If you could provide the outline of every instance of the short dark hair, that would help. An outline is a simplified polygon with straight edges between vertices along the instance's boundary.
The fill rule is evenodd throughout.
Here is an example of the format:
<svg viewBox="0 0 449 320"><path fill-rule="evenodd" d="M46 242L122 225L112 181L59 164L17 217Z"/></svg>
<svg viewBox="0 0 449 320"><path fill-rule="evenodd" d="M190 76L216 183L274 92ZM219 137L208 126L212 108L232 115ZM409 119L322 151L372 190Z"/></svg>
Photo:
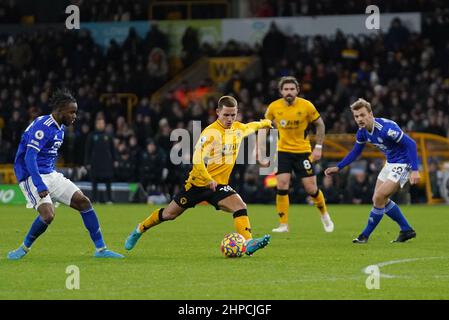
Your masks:
<svg viewBox="0 0 449 320"><path fill-rule="evenodd" d="M278 83L278 88L280 92L285 84L291 83L295 84L297 90L299 91L299 83L297 79L295 77L291 76L285 76L281 78Z"/></svg>
<svg viewBox="0 0 449 320"><path fill-rule="evenodd" d="M49 105L52 107L52 110L56 110L70 103L74 103L77 101L76 100L68 89L64 88L60 89L57 89L52 95L49 101Z"/></svg>
<svg viewBox="0 0 449 320"><path fill-rule="evenodd" d="M219 100L217 109L221 109L224 107L237 107L238 103L236 99L234 97L230 96L222 96Z"/></svg>

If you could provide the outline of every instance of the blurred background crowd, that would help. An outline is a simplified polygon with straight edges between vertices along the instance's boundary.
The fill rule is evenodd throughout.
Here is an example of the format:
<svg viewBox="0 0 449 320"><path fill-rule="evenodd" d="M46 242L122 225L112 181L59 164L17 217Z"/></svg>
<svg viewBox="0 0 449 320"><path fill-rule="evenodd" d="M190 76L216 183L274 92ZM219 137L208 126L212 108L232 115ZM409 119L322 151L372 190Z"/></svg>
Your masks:
<svg viewBox="0 0 449 320"><path fill-rule="evenodd" d="M169 198L183 183L190 165L172 165L169 155L174 143L170 139L171 130L178 128L191 129L193 120L200 120L203 128L215 120L216 95L205 99L197 98L205 93L217 91L235 96L239 100L241 112L239 120L246 122L262 119L268 103L279 98L276 81L282 76L293 75L301 82L301 96L313 102L324 120L327 133L354 133L357 129L347 106L359 96L371 101L376 116L394 119L404 130L432 133L449 138L449 8L443 1L369 1L387 12L424 11L421 34L410 32L400 19L394 20L387 32L368 36L346 35L339 31L332 36L316 36L284 35L273 22L262 42L253 46L235 41L217 44L201 43L192 27L187 29L182 39L183 66L187 67L201 57L256 56L260 58L262 78L250 79L237 71L223 87L216 88L207 77L196 87L185 81L156 101L150 97L172 78L168 59L169 39L154 23L146 36L140 37L132 28L122 45L112 40L105 50L99 47L85 29L75 32L52 30L0 35L0 164L12 163L23 130L37 116L51 112L48 102L50 93L57 87L69 87L77 98L79 113L75 125L67 129L62 151L63 164L84 170L73 170L72 180L139 182L145 194L162 194ZM379 165L376 161L365 162L335 180L318 175L321 185L329 203L369 203ZM365 1L347 1L341 5L335 1L249 1L249 15L255 17L364 13ZM82 21L115 21L144 20L148 18L148 1L107 1L71 1L80 5ZM274 202L274 189L266 188L260 193L260 186L266 182L254 165L236 165L232 184L247 202ZM25 12L15 1L3 1L0 5L0 23L18 23ZM138 98L137 106L133 109L132 119L127 119L127 106L113 95L100 99L102 93L133 92ZM94 169L96 161L101 161L105 156L111 164L109 170ZM302 189L296 189L291 198L291 202L303 202L305 198ZM324 159L319 167L328 165Z"/></svg>

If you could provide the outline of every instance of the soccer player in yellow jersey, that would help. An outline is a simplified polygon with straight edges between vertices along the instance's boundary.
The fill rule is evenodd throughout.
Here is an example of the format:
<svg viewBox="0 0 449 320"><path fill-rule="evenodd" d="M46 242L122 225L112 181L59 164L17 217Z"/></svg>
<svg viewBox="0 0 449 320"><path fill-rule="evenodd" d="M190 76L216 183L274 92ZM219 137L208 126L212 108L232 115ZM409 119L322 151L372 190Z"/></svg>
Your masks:
<svg viewBox="0 0 449 320"><path fill-rule="evenodd" d="M253 240L246 205L238 194L228 184L229 178L235 163L242 140L259 129L271 127L271 121L266 119L256 122L245 124L236 121L238 106L236 99L231 96L224 96L219 99L217 110L218 119L202 131L193 156L193 166L183 190L177 194L167 207L154 210L149 217L137 225L136 229L132 231L125 243L125 248L130 251L136 244L141 235L149 229L167 220L174 220L186 210L203 201L207 201L217 209L233 213L235 227L237 232L244 236L246 240L246 253L250 255L267 245L270 239L269 235Z"/></svg>
<svg viewBox="0 0 449 320"><path fill-rule="evenodd" d="M273 232L289 232L288 220L289 200L288 193L292 171L294 171L297 178L301 178L305 191L310 195L320 212L325 232L333 232L334 225L328 213L324 197L322 191L318 189L313 162L320 160L322 153L322 147L325 135L325 125L317 110L311 102L299 97L299 84L295 77L286 76L280 79L278 87L282 97L269 105L265 115L266 119L273 120L279 132L277 150L278 159L276 207L280 220L280 224ZM306 132L311 123L316 129L316 143L312 152L311 144Z"/></svg>

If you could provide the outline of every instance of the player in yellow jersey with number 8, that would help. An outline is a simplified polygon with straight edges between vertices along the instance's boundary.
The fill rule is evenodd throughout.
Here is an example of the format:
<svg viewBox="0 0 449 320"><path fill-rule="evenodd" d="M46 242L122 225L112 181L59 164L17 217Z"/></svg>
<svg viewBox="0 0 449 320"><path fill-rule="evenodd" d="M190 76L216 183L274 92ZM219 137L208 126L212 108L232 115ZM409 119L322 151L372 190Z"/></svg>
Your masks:
<svg viewBox="0 0 449 320"><path fill-rule="evenodd" d="M272 232L288 232L289 190L292 170L301 180L306 192L313 200L321 215L321 219L325 232L333 232L334 225L327 211L325 200L322 191L318 188L313 163L321 159L323 142L325 135L325 125L317 110L311 102L299 97L299 83L295 77L286 76L281 78L278 85L279 90L282 97L269 105L265 115L266 119L274 121L279 133L277 149L278 163L278 169L276 174L277 182L276 208L280 219L280 225ZM307 132L310 124L316 127L316 143L313 150Z"/></svg>

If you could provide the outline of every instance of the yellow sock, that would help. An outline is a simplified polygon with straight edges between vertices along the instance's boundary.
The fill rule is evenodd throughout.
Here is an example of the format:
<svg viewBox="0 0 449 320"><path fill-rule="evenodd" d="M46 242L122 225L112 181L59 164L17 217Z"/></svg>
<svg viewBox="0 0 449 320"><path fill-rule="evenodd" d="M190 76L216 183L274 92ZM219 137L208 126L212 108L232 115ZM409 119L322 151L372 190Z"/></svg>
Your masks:
<svg viewBox="0 0 449 320"><path fill-rule="evenodd" d="M252 239L252 236L250 223L249 219L247 215L242 215L240 216L234 217L234 225L237 232L242 235L247 240Z"/></svg>
<svg viewBox="0 0 449 320"><path fill-rule="evenodd" d="M140 223L138 227L140 232L142 232L142 233L146 231L150 228L155 226L159 224L164 221L160 221L159 216L159 212L164 209L163 208L159 208L155 210L154 210L149 217L144 220L144 221Z"/></svg>
<svg viewBox="0 0 449 320"><path fill-rule="evenodd" d="M276 209L278 214L280 218L280 223L282 223L287 224L288 222L289 200L288 190L278 190L278 192L276 196Z"/></svg>
<svg viewBox="0 0 449 320"><path fill-rule="evenodd" d="M318 190L318 192L316 196L311 196L312 199L315 205L319 210L321 215L324 215L327 211L327 209L325 199L323 194L321 190Z"/></svg>

